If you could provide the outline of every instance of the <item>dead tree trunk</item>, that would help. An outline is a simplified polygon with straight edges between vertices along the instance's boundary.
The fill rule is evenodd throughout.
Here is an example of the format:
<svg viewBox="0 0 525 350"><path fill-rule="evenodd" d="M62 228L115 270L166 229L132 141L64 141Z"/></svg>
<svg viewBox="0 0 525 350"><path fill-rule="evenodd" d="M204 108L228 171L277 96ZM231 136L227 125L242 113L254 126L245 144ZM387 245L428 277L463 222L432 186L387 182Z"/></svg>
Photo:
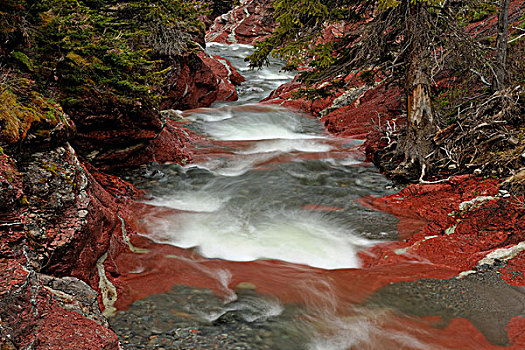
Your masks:
<svg viewBox="0 0 525 350"><path fill-rule="evenodd" d="M504 90L505 78L505 69L507 53L508 25L509 27L509 8L510 0L499 0L499 11L497 29L496 49L494 71L494 75L492 85L492 90L495 91Z"/></svg>
<svg viewBox="0 0 525 350"><path fill-rule="evenodd" d="M405 85L407 108L407 129L406 134L400 141L397 153L403 157L403 161L395 171L395 175L406 177L411 173L418 171L421 180L424 176L428 166L427 157L434 149L432 138L436 130L436 123L433 112L430 94L429 64L430 52L428 47L427 36L429 29L428 14L421 3L410 6L407 22L408 30L407 36L411 43L407 60L407 65Z"/></svg>

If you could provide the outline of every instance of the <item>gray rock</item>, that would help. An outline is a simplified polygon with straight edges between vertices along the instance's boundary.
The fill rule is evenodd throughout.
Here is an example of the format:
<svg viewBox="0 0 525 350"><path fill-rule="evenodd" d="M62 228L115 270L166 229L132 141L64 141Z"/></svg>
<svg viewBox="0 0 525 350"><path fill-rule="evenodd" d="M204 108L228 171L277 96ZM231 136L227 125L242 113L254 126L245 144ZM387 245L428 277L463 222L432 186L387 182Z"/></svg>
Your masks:
<svg viewBox="0 0 525 350"><path fill-rule="evenodd" d="M54 299L58 301L63 308L72 311L76 312L88 318L105 327L109 327L109 324L106 319L102 314L97 301L97 292L92 289L88 284L74 277L68 277L58 278L42 274L37 275L44 287L52 294Z"/></svg>
<svg viewBox="0 0 525 350"><path fill-rule="evenodd" d="M366 86L364 87L354 88L347 91L333 101L332 105L320 112L321 116L325 116L337 109L343 107L351 105L355 101L360 97L367 91L371 88Z"/></svg>

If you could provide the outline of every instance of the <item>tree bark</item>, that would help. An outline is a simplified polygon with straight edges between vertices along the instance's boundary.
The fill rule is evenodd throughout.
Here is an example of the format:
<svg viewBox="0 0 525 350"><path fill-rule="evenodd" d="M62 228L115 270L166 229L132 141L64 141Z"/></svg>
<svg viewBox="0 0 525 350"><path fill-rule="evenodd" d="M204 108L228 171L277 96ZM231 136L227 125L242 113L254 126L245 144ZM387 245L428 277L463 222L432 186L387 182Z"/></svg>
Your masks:
<svg viewBox="0 0 525 350"><path fill-rule="evenodd" d="M406 177L411 172L419 171L420 179L424 177L428 164L426 158L434 149L432 137L436 130L436 125L430 95L429 60L430 54L426 39L429 29L429 23L426 18L427 14L423 4L419 3L414 5L410 5L410 9L407 20L409 31L408 36L412 42L409 52L408 57L405 85L407 108L407 129L406 134L400 141L397 153L403 156L403 161L395 171L396 175Z"/></svg>
<svg viewBox="0 0 525 350"><path fill-rule="evenodd" d="M492 90L495 91L504 90L505 78L505 69L507 53L507 43L509 20L509 10L510 0L499 0L499 11L497 27L496 52L495 56L494 75L492 86Z"/></svg>

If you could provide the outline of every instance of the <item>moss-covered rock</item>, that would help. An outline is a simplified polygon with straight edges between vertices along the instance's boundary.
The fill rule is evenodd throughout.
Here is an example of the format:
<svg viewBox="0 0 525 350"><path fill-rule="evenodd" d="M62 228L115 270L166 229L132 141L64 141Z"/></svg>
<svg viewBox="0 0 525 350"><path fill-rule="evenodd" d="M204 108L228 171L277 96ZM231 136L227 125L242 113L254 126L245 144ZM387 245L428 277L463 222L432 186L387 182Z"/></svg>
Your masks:
<svg viewBox="0 0 525 350"><path fill-rule="evenodd" d="M36 91L19 93L16 89L9 86L9 82L0 86L0 120L0 144L16 144L20 145L24 143L43 144L48 144L55 141L62 141L66 139L74 132L75 126L68 116L64 113L60 105ZM17 78L30 88L31 82L22 78Z"/></svg>
<svg viewBox="0 0 525 350"><path fill-rule="evenodd" d="M115 157L99 156L110 153L132 155L147 147L160 134L164 125L158 113L163 95L171 88L167 86L175 73L180 75L179 64L202 50L197 43L204 45L204 26L199 17L205 10L201 1L157 0L147 2L136 0L113 1L109 0L0 0L0 128L0 145L24 146L46 142L57 146L78 130L72 142L82 156L99 165Z"/></svg>

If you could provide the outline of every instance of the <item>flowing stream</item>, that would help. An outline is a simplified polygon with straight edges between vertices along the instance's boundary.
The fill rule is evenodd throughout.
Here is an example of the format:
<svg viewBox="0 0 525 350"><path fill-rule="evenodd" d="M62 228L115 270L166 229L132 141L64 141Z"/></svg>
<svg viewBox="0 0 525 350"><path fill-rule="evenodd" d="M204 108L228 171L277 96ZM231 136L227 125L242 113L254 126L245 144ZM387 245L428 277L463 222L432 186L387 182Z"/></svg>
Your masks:
<svg viewBox="0 0 525 350"><path fill-rule="evenodd" d="M207 50L229 59L247 79L239 89L240 101L181 113L190 128L205 137L197 146L194 163L185 166L154 164L127 177L148 192L150 209L141 221L148 254L136 254L127 260L120 272L136 301L131 306L125 304L111 321L125 348L134 349L359 349L445 349L429 341L425 329L410 333L389 309L362 304L373 284L383 275L362 270L358 253L382 241L397 239L396 217L360 206L355 200L367 195L382 196L393 193L391 184L370 164L364 161L360 140L330 136L317 120L285 108L257 103L274 89L291 79L293 75L279 72L280 62L274 61L261 71L250 71L243 60L252 48L248 46L211 44Z"/></svg>

